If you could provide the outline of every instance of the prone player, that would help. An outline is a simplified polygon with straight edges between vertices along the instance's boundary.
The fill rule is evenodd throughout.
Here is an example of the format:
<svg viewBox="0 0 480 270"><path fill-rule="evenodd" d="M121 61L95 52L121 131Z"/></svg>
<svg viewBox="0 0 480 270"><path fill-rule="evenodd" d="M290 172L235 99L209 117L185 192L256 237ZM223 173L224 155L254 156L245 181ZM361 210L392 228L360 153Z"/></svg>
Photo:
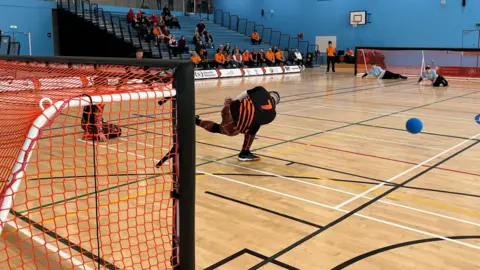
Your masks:
<svg viewBox="0 0 480 270"><path fill-rule="evenodd" d="M407 79L407 77L402 75L391 72L387 70L383 70L381 67L377 66L375 62L373 62L371 63L371 67L362 77L362 78L366 77L368 75L373 75L373 76L378 78L379 79Z"/></svg>
<svg viewBox="0 0 480 270"><path fill-rule="evenodd" d="M84 131L83 140L95 139L102 142L105 142L109 139L115 138L121 136L121 128L117 125L106 122L103 121L103 116L104 104L95 104L89 105L83 107L83 113L81 123L81 127Z"/></svg>
<svg viewBox="0 0 480 270"><path fill-rule="evenodd" d="M441 75L437 74L435 70L432 70L430 66L427 65L424 72L422 72L422 76L419 78L418 83L419 83L425 78L429 79L434 87L439 87L440 85L444 86L448 86L448 81Z"/></svg>
<svg viewBox="0 0 480 270"><path fill-rule="evenodd" d="M250 152L250 149L256 134L262 125L270 124L276 118L276 106L280 101L280 94L274 91L267 91L264 87L258 86L252 89L242 92L235 100L228 98L225 100L224 107L221 112L222 120L221 124L205 120L201 120L198 115L195 123L199 126L212 133L218 133L230 136L235 136L241 133L245 135L242 149L238 156L239 161L256 161L260 159L259 157Z"/></svg>

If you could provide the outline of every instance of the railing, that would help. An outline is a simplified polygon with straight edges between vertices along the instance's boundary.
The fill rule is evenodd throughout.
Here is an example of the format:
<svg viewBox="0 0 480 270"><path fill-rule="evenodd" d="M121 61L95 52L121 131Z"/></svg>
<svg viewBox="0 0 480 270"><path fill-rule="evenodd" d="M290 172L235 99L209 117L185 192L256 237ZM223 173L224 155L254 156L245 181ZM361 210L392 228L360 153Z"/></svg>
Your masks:
<svg viewBox="0 0 480 270"><path fill-rule="evenodd" d="M119 16L115 16L110 12L105 11L96 4L91 4L90 0L73 0L75 14L94 24L99 28L113 35L118 38L117 33L119 33L123 41L130 42L135 48L134 36L137 36L139 43L141 49L146 42L140 32L135 29L132 32L132 26ZM71 8L70 0L58 0L57 5L61 8L67 7L69 11L73 12ZM152 56L154 50L158 50L159 56L162 59L162 52L159 46L153 46L148 42L148 51ZM128 37L125 35L124 30L128 30ZM89 19L85 16L89 14ZM118 25L115 24L117 20ZM125 25L127 29L124 28Z"/></svg>
<svg viewBox="0 0 480 270"><path fill-rule="evenodd" d="M229 12L226 12L221 9L212 8L213 22L222 26L238 32L239 33L250 37L250 33L254 31L252 30L257 30L262 38L262 42L268 44L272 46L278 46L282 48L293 49L299 49L300 43L305 42L307 43L303 43L304 47L300 52L305 55L309 52L309 48L310 46L308 42L302 41L298 38L293 38L288 34L284 34L280 31L275 31L271 28L268 28L261 24L258 24L254 21L250 21L244 18L239 18L239 16L230 14Z"/></svg>

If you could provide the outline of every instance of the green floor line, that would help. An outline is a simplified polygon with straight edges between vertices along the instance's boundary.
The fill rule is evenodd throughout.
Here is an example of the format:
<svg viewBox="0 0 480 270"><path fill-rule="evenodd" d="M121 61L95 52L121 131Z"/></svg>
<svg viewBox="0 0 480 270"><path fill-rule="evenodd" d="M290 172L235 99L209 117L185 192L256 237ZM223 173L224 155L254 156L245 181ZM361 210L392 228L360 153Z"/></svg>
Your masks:
<svg viewBox="0 0 480 270"><path fill-rule="evenodd" d="M364 123L386 117L405 112L436 104L458 98L477 93L479 93L480 91L475 91L469 93L434 102L399 111L379 116L365 120L345 125L327 130L318 132L311 134L284 141L258 148L251 151L253 152L292 142L317 135L326 133L340 129ZM33 211L60 203L95 194L95 192L91 192L83 195L77 196L63 200L50 203L22 211L17 212L23 213ZM156 176L147 178L130 182L123 184L103 189L98 191L99 193L121 187L128 185L145 181L150 180ZM222 158L211 161L204 162L196 165L195 167L197 167L220 161L237 156L237 154L233 154Z"/></svg>

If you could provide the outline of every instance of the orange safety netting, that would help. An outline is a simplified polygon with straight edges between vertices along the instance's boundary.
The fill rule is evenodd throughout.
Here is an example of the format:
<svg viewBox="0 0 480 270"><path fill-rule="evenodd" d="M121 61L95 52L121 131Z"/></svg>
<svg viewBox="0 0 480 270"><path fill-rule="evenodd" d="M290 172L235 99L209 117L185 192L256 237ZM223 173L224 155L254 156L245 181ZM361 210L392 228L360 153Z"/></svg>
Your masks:
<svg viewBox="0 0 480 270"><path fill-rule="evenodd" d="M175 91L172 87L173 77L168 71L157 68L144 68L129 66L29 63L0 60L0 268L25 268L142 269L173 269L178 263L175 222L176 201L171 195L176 187L175 160L159 161L171 151L175 151Z"/></svg>

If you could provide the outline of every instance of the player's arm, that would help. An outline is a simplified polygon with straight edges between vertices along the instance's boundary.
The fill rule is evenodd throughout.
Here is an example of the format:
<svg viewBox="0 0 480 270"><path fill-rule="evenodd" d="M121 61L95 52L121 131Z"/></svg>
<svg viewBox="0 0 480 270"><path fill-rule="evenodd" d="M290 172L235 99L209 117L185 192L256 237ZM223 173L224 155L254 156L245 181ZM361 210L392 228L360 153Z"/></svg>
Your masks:
<svg viewBox="0 0 480 270"><path fill-rule="evenodd" d="M417 84L421 82L424 78L425 74L424 76L423 72L419 79L417 83Z"/></svg>

